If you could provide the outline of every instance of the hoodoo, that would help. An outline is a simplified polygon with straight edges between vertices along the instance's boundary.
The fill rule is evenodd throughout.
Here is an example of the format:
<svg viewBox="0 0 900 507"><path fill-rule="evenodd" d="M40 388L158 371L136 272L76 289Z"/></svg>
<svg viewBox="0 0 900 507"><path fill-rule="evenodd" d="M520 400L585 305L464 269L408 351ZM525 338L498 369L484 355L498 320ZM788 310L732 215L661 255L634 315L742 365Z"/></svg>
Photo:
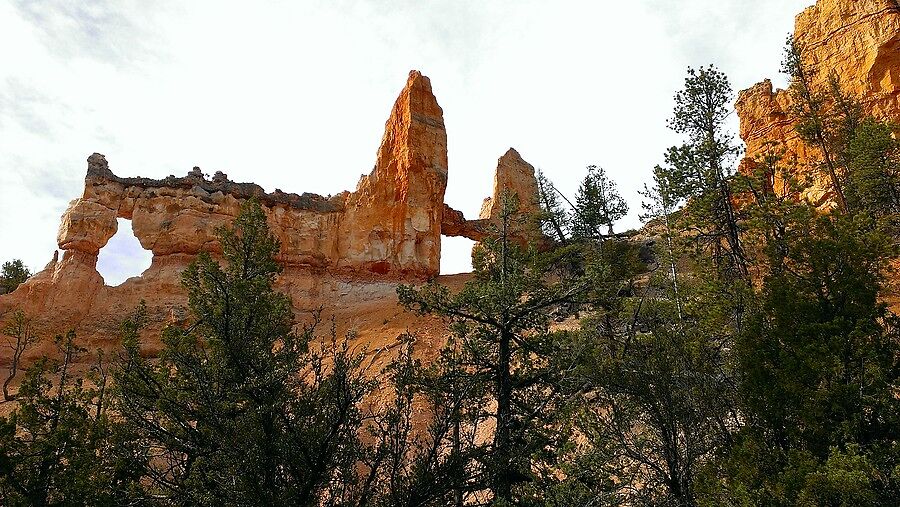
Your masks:
<svg viewBox="0 0 900 507"><path fill-rule="evenodd" d="M115 320L146 300L152 321L150 329L157 329L184 313L186 301L179 274L199 252L221 253L215 230L232 222L244 201L253 197L263 206L271 230L281 243L278 259L286 269L279 281L280 288L291 295L299 312L323 305L363 308L368 300L377 299L387 308L395 305L394 285L399 281L425 280L439 274L441 236L463 236L480 241L489 229L495 213L478 220L470 220L443 202L448 176L447 137L442 110L434 96L429 78L412 70L388 117L372 173L362 176L355 190L327 198L315 194L267 193L257 184L233 182L220 171L210 177L196 166L186 176L157 179L116 176L105 156L94 152L89 158L82 197L73 200L62 217L57 240L63 254L10 295L0 296L0 316L14 308L23 310L47 333L58 333L74 327L85 339L108 339L115 331ZM129 279L118 287L107 286L96 268L99 252L117 231L119 217L129 219L140 245L154 254L151 266L140 276ZM524 210L533 207L534 169L512 149L498 161L493 201L506 189L519 196Z"/></svg>

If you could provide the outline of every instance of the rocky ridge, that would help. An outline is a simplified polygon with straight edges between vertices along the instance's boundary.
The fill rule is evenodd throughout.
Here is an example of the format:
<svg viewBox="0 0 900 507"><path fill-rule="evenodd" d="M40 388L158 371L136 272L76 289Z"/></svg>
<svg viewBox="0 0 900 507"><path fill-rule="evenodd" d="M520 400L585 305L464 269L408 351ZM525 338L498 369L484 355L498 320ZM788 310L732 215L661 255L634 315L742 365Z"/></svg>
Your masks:
<svg viewBox="0 0 900 507"><path fill-rule="evenodd" d="M860 100L866 113L878 119L900 122L900 3L896 0L819 0L796 17L794 36L804 51L804 62L809 70L810 85L816 89L828 89L830 73L836 72L843 90ZM791 175L807 179L811 184L802 196L819 206L833 206L833 197L829 182L815 171L813 165L820 154L800 141L789 115L793 104L787 90L774 90L771 80L765 80L740 93L736 105L740 123L740 135L747 147L740 170L745 173L752 172L759 159L771 153L779 153L790 166L800 168L800 174Z"/></svg>
<svg viewBox="0 0 900 507"><path fill-rule="evenodd" d="M215 230L232 222L244 201L254 197L263 206L271 230L282 245L277 259L285 267L277 286L292 297L298 317L302 320L321 306L342 325L340 332L353 330L358 339L378 349L389 345L416 320L415 327L428 334L429 321L405 314L397 305L394 287L399 282L419 282L439 275L441 236L462 236L479 241L490 231L493 217L471 221L443 202L448 176L447 138L442 109L434 96L429 78L413 70L391 111L372 173L362 176L355 190L327 198L315 194L267 193L257 184L232 182L220 171L209 177L196 167L183 177L170 176L160 180L116 176L103 155L95 153L89 157L84 190L62 216L57 238L62 257L56 255L49 265L9 295L0 296L0 320L12 309L21 309L34 318L37 329L45 335L75 329L86 344L111 348L117 344L116 323L143 300L148 304L151 322L146 334L155 337L166 324L186 318L186 296L180 284L180 273L199 252L221 253ZM153 254L151 266L142 274L114 287L107 286L96 268L99 252L117 231L119 218L129 219L138 242ZM520 195L520 202L535 202L534 170L512 149L501 160L492 198L496 199L505 187ZM147 353L152 355L160 343L149 340ZM441 278L451 283L461 283L462 277ZM507 175L510 162L520 169ZM443 328L435 323L435 339Z"/></svg>

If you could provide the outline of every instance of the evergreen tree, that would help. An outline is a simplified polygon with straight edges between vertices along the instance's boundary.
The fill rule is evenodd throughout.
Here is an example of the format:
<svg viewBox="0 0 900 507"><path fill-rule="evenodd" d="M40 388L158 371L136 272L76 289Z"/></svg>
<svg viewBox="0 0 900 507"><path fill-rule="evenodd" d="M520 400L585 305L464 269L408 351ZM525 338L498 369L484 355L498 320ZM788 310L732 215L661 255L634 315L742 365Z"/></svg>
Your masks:
<svg viewBox="0 0 900 507"><path fill-rule="evenodd" d="M0 271L0 295L9 293L15 290L19 285L27 280L32 274L20 259L4 262Z"/></svg>
<svg viewBox="0 0 900 507"><path fill-rule="evenodd" d="M896 447L900 405L895 397L900 381L900 346L896 317L879 300L886 263L895 254L889 238L866 214L822 216L801 203L758 199L750 205L766 240L767 268L758 299L757 311L750 313L735 345L741 412L745 423L721 467L710 470L704 494L711 504L820 505L894 505L899 500L900 488L895 470L900 462L900 448Z"/></svg>
<svg viewBox="0 0 900 507"><path fill-rule="evenodd" d="M897 212L900 181L897 171L900 166L900 145L894 137L894 126L866 116L858 100L842 90L838 74L834 70L829 74L827 89L819 89L813 86L809 69L803 59L803 49L800 43L791 37L788 41L782 70L791 77L792 112L800 138L820 153L821 159L816 167L826 174L832 186L838 206L845 213L865 212L872 216L881 217Z"/></svg>
<svg viewBox="0 0 900 507"><path fill-rule="evenodd" d="M75 343L75 334L71 332L55 339L60 359L42 358L28 369L17 398L18 405L9 418L0 418L0 499L4 505L46 506L51 505L126 505L132 496L128 493L136 484L136 478L125 462L116 460L117 453L128 454L129 450L123 447L115 448L113 435L117 427L98 406L102 395L97 385L90 387L72 371L73 362L86 351Z"/></svg>
<svg viewBox="0 0 900 507"><path fill-rule="evenodd" d="M653 171L653 186L644 185L644 190L640 193L646 200L641 202L644 212L640 217L647 227L662 226L660 235L665 244L661 253L669 273L672 299L675 303L678 319L682 318L681 299L679 291L678 261L683 252L675 246L678 239L678 231L676 231L673 217L677 201L667 174L661 167L657 166Z"/></svg>
<svg viewBox="0 0 900 507"><path fill-rule="evenodd" d="M741 335L750 300L749 259L744 249L743 226L733 197L735 181L733 162L737 149L725 127L732 93L727 78L713 67L689 71L683 90L676 95L676 108L669 127L686 136L686 144L668 150L665 167L655 168L653 185L645 188L645 219L651 219L650 230L658 233L656 257L648 260L649 276L639 270L631 271L630 291L622 291L582 322L576 340L588 351L579 363L577 385L588 386L577 422L579 431L588 442L576 455L573 466L582 488L592 492L594 498L631 505L700 505L705 470L731 445L733 435L742 424L736 398L737 378L732 353L735 337ZM700 246L693 256L688 255L689 241Z"/></svg>
<svg viewBox="0 0 900 507"><path fill-rule="evenodd" d="M835 139L840 137L833 113L829 108L835 104L844 105L845 120L843 132L845 143L853 129L854 115L856 111L840 92L836 78L832 77L831 82L832 97L825 91L815 89L811 81L811 72L804 61L803 56L804 47L793 36L789 36L787 42L781 70L791 78L790 90L793 106L793 114L798 121L796 131L804 141L818 149L822 158L819 167L828 177L834 191L839 208L845 213L851 212L845 191L846 168L840 165L840 147L835 145Z"/></svg>
<svg viewBox="0 0 900 507"><path fill-rule="evenodd" d="M680 261L667 269L653 270L647 281L636 282L633 292L619 291L619 299L612 299L581 322L574 347L586 350L579 362L575 384L586 391L577 420L578 431L589 443L574 460L583 486L599 498L609 497L624 505L699 505L698 485L704 468L728 447L732 434L740 424L735 402L735 376L730 364L730 345L741 326L739 304L747 299L742 284L719 282L714 271L707 276L702 264L688 266L689 276L683 276ZM658 244L658 256L683 258L684 252L675 242ZM631 279L645 279L646 273L634 269Z"/></svg>
<svg viewBox="0 0 900 507"><path fill-rule="evenodd" d="M462 355L451 341L427 367L413 359L413 336L408 336L399 356L382 374L394 391L394 399L382 410L372 414L366 432L373 442L362 461L365 474L356 505L365 505L371 498L376 505L391 506L463 506L468 498L484 489L484 468L480 459L487 455L489 442L481 436L481 427L476 422L484 419L485 380L468 374Z"/></svg>
<svg viewBox="0 0 900 507"><path fill-rule="evenodd" d="M187 327L167 327L158 363L142 358L135 324L125 343L124 364L115 372L116 408L134 441L149 452L135 460L148 496L174 504L209 505L318 505L339 503L355 486L357 478L358 436L361 420L358 404L370 387L357 370L358 359L336 340L315 342L313 326L295 333L291 301L272 286L280 267L273 259L280 245L269 232L261 206L252 200L244 205L232 228L219 230L225 267L203 252L182 275L194 321Z"/></svg>
<svg viewBox="0 0 900 507"><path fill-rule="evenodd" d="M865 210L873 216L879 217L895 215L900 211L900 142L894 136L892 126L866 117L855 129L847 150L847 158L852 189L852 200L857 208Z"/></svg>
<svg viewBox="0 0 900 507"><path fill-rule="evenodd" d="M604 169L595 165L587 166L588 173L580 185L576 198L576 205L573 228L575 236L582 239L599 239L605 236L601 231L604 226L607 230L607 235L612 236L614 222L624 217L628 211L627 204L618 192L615 182L608 177Z"/></svg>
<svg viewBox="0 0 900 507"><path fill-rule="evenodd" d="M682 215L701 248L710 252L720 273L730 278L746 278L748 274L747 259L741 239L740 217L734 201L732 178L734 174L733 162L738 150L726 124L734 94L726 75L711 66L697 70L689 68L684 88L676 94L674 112L668 127L687 138L683 146L670 148L666 155L666 165L661 168L661 174L670 185L671 198L676 202L686 202L686 210Z"/></svg>
<svg viewBox="0 0 900 507"><path fill-rule="evenodd" d="M458 294L452 294L447 287L432 283L418 289L410 286L399 286L398 293L402 304L420 314L436 314L450 319L453 333L440 361L451 368L440 376L456 379L445 385L453 390L459 381L467 385L467 410L460 412L463 433L491 426L495 427L488 447L469 455L471 460L463 466L467 475L463 482L476 498L492 498L495 505L526 503L527 484L544 477L545 450L554 447L555 439L565 437L553 431L551 421L563 402L558 393L559 377L567 371L553 365L556 335L548 330L553 312L564 312L585 295L589 287L585 282L570 278L549 284L545 278L547 268L534 253L520 251L508 237L509 222L515 213L514 203L504 197L500 228L495 239L486 239L474 259L475 277ZM489 497L479 497L479 490L489 491Z"/></svg>
<svg viewBox="0 0 900 507"><path fill-rule="evenodd" d="M14 399L15 395L9 392L9 388L12 382L15 378L18 372L23 355L25 351L38 341L37 337L34 333L31 321L22 311L15 311L3 329L4 334L8 335L6 344L11 351L11 354L7 378L3 381L3 395L4 401L10 401Z"/></svg>
<svg viewBox="0 0 900 507"><path fill-rule="evenodd" d="M787 56L799 135L822 154L817 166L831 181L841 213L821 213L801 199L805 184L773 148L760 155L751 174L734 174L736 148L725 126L732 94L727 78L715 68L690 69L669 124L686 142L670 149L642 193L649 240L640 245L630 241L568 241L605 239L628 208L603 170L590 165L569 217L552 182L538 173L541 228L557 240L550 252L523 251L512 238L518 214L515 200L503 195L498 229L475 250L473 278L458 293L436 283L397 287L401 304L414 312L447 318L450 332L437 357L424 364L414 352L415 334L400 338L398 356L381 372L380 385L364 376L360 356L334 335L318 338L319 313L298 328L290 299L275 290L278 246L258 202L246 202L232 227L219 230L223 264L203 253L182 274L192 316L187 325L167 327L158 359L141 356L144 304L122 324L123 352L116 363L100 352L88 373L72 367L85 353L72 333L56 338L57 359L43 358L29 368L17 393L8 391L27 347L37 340L24 313L14 312L3 330L13 355L3 391L11 412L0 420L0 502L4 505L272 505L408 507L626 505L712 506L717 505L899 505L900 497L900 320L885 305L886 275L896 255L896 225L900 202L900 147L891 125L868 117L832 74L827 91L813 89L798 46L792 41ZM0 292L13 290L31 274L20 261L3 264Z"/></svg>
<svg viewBox="0 0 900 507"><path fill-rule="evenodd" d="M537 175L538 195L541 212L539 218L544 234L555 239L559 243L563 245L567 243L569 235L570 223L570 219L569 214L560 201L561 196L553 184L545 175L542 171L538 171Z"/></svg>

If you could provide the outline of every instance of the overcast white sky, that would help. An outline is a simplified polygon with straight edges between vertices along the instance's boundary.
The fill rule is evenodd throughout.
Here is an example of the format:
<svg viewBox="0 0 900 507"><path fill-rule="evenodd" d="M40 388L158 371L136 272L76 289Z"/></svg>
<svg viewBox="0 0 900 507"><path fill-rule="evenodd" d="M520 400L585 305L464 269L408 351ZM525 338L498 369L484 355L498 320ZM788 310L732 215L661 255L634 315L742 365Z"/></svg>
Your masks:
<svg viewBox="0 0 900 507"><path fill-rule="evenodd" d="M195 164L208 173L221 169L236 181L254 181L269 190L331 194L354 188L360 174L370 172L388 113L411 68L430 76L448 131L450 173L446 202L475 219L483 198L490 193L496 160L511 146L549 175L565 193L573 194L587 164L601 164L616 179L633 212L618 228L636 227L641 202L637 193L667 147L679 141L664 126L687 67L716 63L740 90L768 77L783 81L778 71L783 43L797 14L812 0L605 0L397 0L207 1L107 0L0 0L0 261L20 257L36 271L52 257L59 218L70 200L80 196L89 153L105 153L116 175L157 177L185 174ZM100 270L112 285L138 273L150 263L126 225L101 253ZM469 270L469 246L465 240L444 241L443 273Z"/></svg>

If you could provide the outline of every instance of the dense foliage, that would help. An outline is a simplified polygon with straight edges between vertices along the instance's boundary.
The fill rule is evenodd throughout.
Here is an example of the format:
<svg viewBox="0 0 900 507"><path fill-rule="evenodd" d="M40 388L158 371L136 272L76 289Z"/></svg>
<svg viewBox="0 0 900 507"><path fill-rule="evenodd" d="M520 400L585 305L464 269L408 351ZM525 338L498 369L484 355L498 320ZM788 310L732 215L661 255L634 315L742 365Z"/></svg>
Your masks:
<svg viewBox="0 0 900 507"><path fill-rule="evenodd" d="M590 238L599 239L607 235L611 236L614 234L613 225L628 213L628 205L618 192L615 182L608 177L605 170L601 167L592 165L587 167L588 172L581 184L576 195L576 212L574 217L573 230L575 236L584 239ZM603 228L607 229L604 235Z"/></svg>

